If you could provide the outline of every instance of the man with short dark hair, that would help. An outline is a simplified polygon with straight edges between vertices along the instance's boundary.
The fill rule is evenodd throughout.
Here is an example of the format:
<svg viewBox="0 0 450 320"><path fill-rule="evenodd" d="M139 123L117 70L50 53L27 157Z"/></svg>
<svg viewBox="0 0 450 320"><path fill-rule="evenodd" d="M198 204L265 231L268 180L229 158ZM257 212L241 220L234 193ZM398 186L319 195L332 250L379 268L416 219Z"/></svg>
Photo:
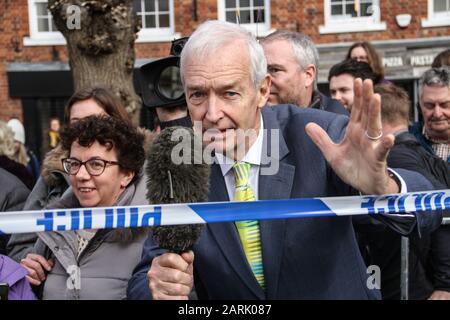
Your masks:
<svg viewBox="0 0 450 320"><path fill-rule="evenodd" d="M338 100L350 113L354 102L354 81L357 77L363 79L361 80L370 79L375 83L377 82L377 76L372 70L369 64L365 62L354 60L356 59L347 59L335 65L330 69L328 78L329 84L330 94L332 98Z"/></svg>

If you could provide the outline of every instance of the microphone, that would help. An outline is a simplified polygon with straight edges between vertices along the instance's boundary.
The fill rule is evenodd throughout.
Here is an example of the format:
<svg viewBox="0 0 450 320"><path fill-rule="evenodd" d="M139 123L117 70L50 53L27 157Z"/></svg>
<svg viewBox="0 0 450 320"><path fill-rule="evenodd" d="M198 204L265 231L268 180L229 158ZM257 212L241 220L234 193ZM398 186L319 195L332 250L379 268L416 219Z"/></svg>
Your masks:
<svg viewBox="0 0 450 320"><path fill-rule="evenodd" d="M210 167L203 160L203 150L201 146L201 138L194 139L195 135L192 128L176 126L165 128L154 140L147 157L147 163L145 168L147 177L147 198L151 204L208 202ZM158 246L178 254L191 250L204 229L204 224L194 224L192 225L166 226L152 227L153 239ZM194 150L195 141L199 141L200 145Z"/></svg>

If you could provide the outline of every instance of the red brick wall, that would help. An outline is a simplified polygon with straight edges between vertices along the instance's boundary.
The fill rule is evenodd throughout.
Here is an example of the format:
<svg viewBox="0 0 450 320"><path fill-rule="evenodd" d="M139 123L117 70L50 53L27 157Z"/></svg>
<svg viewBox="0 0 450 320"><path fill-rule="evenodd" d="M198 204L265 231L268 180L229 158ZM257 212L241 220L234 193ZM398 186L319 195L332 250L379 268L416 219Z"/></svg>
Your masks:
<svg viewBox="0 0 450 320"><path fill-rule="evenodd" d="M398 0L394 1L386 0L381 0L381 20L387 23L387 31L372 32L319 35L319 26L324 24L324 0L271 0L271 15L272 29L286 29L303 32L311 36L316 43L353 42L359 40L382 40L450 36L450 27L426 28L421 28L421 19L427 17L427 0ZM6 120L14 116L21 118L22 112L20 100L9 98L5 63L18 62L40 62L56 60L67 61L67 54L64 46L39 46L27 47L23 46L23 37L29 36L27 0L0 0L0 119ZM193 0L175 0L175 31L183 36L188 36L203 21L217 18L217 0L197 0L197 21L193 21ZM169 54L170 43L140 43L136 45L136 58L164 57ZM395 21L395 16L401 13L410 13L413 17L410 26L404 29L399 28Z"/></svg>
<svg viewBox="0 0 450 320"><path fill-rule="evenodd" d="M276 29L287 29L295 31L300 31L311 36L315 43L354 42L354 41L365 40L369 41L378 40L421 38L448 36L450 35L450 27L421 28L421 18L427 18L428 5L426 0L398 0L394 1L388 0L381 0L381 21L386 22L387 26L387 31L335 34L319 34L319 26L324 25L324 1L320 0L305 0L301 1L295 0L272 0L271 10L272 27ZM395 16L404 13L408 13L412 15L412 20L410 25L406 28L402 29L396 23Z"/></svg>
<svg viewBox="0 0 450 320"><path fill-rule="evenodd" d="M9 98L9 93L7 83L6 64L13 62L40 62L58 60L67 61L67 56L65 47L61 46L41 46L25 47L23 44L23 38L29 36L27 0L4 0L0 2L0 120L7 120L12 117L17 117L22 119L22 108L20 100Z"/></svg>

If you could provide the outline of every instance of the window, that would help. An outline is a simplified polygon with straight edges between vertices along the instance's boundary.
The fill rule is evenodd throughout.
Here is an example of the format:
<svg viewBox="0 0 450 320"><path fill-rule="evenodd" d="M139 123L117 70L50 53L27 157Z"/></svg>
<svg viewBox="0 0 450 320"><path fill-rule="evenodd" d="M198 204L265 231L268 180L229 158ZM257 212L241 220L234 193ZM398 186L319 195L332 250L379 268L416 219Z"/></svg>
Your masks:
<svg viewBox="0 0 450 320"><path fill-rule="evenodd" d="M170 41L177 37L174 33L174 7L173 0L134 0L134 9L137 15L141 20L142 28L139 32L137 42L162 41Z"/></svg>
<svg viewBox="0 0 450 320"><path fill-rule="evenodd" d="M380 11L379 0L325 0L324 6L325 20L325 25L318 27L321 34L351 32L378 31L381 30L386 30L386 25L384 22L380 22Z"/></svg>
<svg viewBox="0 0 450 320"><path fill-rule="evenodd" d="M264 36L273 31L274 30L270 30L271 23L270 22L270 0L219 0L218 7L218 14L219 20L222 20L239 24L258 36Z"/></svg>
<svg viewBox="0 0 450 320"><path fill-rule="evenodd" d="M53 19L51 14L47 9L47 1L44 1L40 2L35 2L36 10L37 14L36 19L37 17L37 26L38 32L51 32L58 31L55 25L54 24Z"/></svg>
<svg viewBox="0 0 450 320"><path fill-rule="evenodd" d="M331 18L343 18L366 17L370 17L373 13L372 7L374 2L371 0L350 1L348 0L331 0Z"/></svg>
<svg viewBox="0 0 450 320"><path fill-rule="evenodd" d="M174 33L173 0L134 0L133 3L135 12L142 23L142 28L139 32L137 42L162 41L170 41L179 36ZM30 29L30 37L24 38L24 45L64 45L66 42L62 34L56 28L53 22L52 15L47 9L48 0L28 0L29 21Z"/></svg>
<svg viewBox="0 0 450 320"><path fill-rule="evenodd" d="M422 27L433 27L446 26L450 25L450 0L428 0L428 19L422 19Z"/></svg>
<svg viewBox="0 0 450 320"><path fill-rule="evenodd" d="M51 14L47 8L48 0L28 0L29 21L30 31L30 37L24 38L24 45L62 45L66 43L64 38L60 32L59 32L54 24L53 19Z"/></svg>

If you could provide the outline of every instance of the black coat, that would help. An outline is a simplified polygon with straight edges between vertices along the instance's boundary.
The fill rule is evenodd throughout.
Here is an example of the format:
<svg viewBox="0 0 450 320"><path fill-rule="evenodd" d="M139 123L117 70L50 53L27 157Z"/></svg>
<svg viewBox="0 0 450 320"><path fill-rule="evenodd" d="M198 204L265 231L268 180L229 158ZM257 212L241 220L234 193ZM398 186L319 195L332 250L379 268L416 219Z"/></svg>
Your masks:
<svg viewBox="0 0 450 320"><path fill-rule="evenodd" d="M0 214L5 211L21 211L30 191L18 178L0 167ZM0 231L0 254L6 254L6 244L9 237L10 236L2 235L1 229Z"/></svg>
<svg viewBox="0 0 450 320"><path fill-rule="evenodd" d="M431 234L424 235L420 238L416 236L410 237L409 273L409 299L426 299L436 290L450 291L450 225L440 227ZM401 253L401 237L397 234L381 225L368 229L362 229L361 225L354 225L357 230L360 246L369 251L364 253L367 265L378 265L381 270L381 290L383 299L400 299ZM406 131L396 136L395 144L388 156L388 165L392 168L403 168L420 173L430 181L436 189L450 189L450 169L446 162L439 158L428 153L417 141L413 135Z"/></svg>
<svg viewBox="0 0 450 320"><path fill-rule="evenodd" d="M21 180L27 187L30 191L33 187L35 182L33 176L27 168L23 165L13 160L12 160L6 156L0 156L0 168L2 168L11 173Z"/></svg>

